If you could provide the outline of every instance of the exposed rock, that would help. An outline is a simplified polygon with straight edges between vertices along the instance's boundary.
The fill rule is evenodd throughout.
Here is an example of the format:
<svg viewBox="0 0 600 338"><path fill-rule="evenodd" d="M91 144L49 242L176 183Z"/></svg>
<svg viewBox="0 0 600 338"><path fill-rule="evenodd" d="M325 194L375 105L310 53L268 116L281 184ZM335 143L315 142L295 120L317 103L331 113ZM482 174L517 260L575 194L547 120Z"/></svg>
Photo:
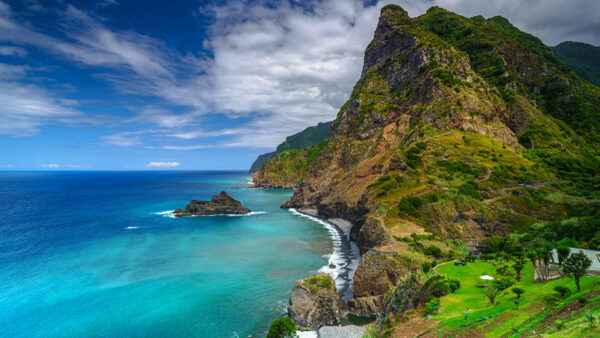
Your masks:
<svg viewBox="0 0 600 338"><path fill-rule="evenodd" d="M340 299L333 279L327 274L320 274L303 280L298 280L291 292L290 297L290 305L288 308L288 315L299 327L317 329L326 325L334 325L339 323L343 315L343 304Z"/></svg>
<svg viewBox="0 0 600 338"><path fill-rule="evenodd" d="M353 292L356 298L383 295L391 288L396 285L401 278L407 271L392 258L368 252L362 258L354 275Z"/></svg>
<svg viewBox="0 0 600 338"><path fill-rule="evenodd" d="M376 218L371 216L367 218L363 225L358 228L358 232L355 240L362 254L364 254L367 250L376 246L386 245L391 239L389 235L385 231L383 228L383 224Z"/></svg>
<svg viewBox="0 0 600 338"><path fill-rule="evenodd" d="M245 207L238 201L229 196L225 191L221 191L219 195L213 196L211 201L203 201L191 200L184 210L178 209L174 211L175 217L182 217L193 216L208 215L231 214L246 214L251 212L251 210Z"/></svg>
<svg viewBox="0 0 600 338"><path fill-rule="evenodd" d="M347 302L347 307L348 313L358 316L363 317L375 318L379 316L384 313L383 302L384 297L382 294L377 296L363 297L352 299Z"/></svg>

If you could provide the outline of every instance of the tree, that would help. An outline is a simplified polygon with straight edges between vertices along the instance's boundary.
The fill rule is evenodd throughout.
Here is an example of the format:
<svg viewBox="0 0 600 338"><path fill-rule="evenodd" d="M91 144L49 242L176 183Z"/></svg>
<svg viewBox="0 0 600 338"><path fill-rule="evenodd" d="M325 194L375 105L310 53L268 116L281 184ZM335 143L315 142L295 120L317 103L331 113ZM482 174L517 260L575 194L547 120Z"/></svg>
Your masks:
<svg viewBox="0 0 600 338"><path fill-rule="evenodd" d="M520 298L523 293L525 293L525 290L521 288L517 287L513 287L515 288L512 288L512 292L517 295L517 298Z"/></svg>
<svg viewBox="0 0 600 338"><path fill-rule="evenodd" d="M294 322L288 317L282 317L275 320L271 325L266 337L269 338L277 338L290 337L294 337L296 333L296 328Z"/></svg>
<svg viewBox="0 0 600 338"><path fill-rule="evenodd" d="M561 266L562 268L563 263L568 257L570 253L570 248L566 246L558 246L556 249L557 253L559 266Z"/></svg>
<svg viewBox="0 0 600 338"><path fill-rule="evenodd" d="M577 253L573 253L565 260L564 265L564 272L573 278L575 282L578 293L580 290L580 278L586 274L588 268L591 266L592 262L581 250Z"/></svg>
<svg viewBox="0 0 600 338"><path fill-rule="evenodd" d="M514 270L515 270L517 274L516 278L519 282L520 281L521 275L521 271L524 267L524 265L522 263L518 262L512 265L512 266Z"/></svg>
<svg viewBox="0 0 600 338"><path fill-rule="evenodd" d="M492 286L488 286L483 289L483 291L484 295L488 298L491 304L494 305L496 297L498 296L500 292L496 287Z"/></svg>
<svg viewBox="0 0 600 338"><path fill-rule="evenodd" d="M486 247L485 247L488 252L498 252L502 250L505 241L504 237L496 235L489 237L486 241Z"/></svg>
<svg viewBox="0 0 600 338"><path fill-rule="evenodd" d="M527 258L529 259L532 264L535 270L538 257L536 252L532 250L531 250L526 253Z"/></svg>
<svg viewBox="0 0 600 338"><path fill-rule="evenodd" d="M564 298L567 294L571 292L571 291L568 287L560 285L554 287L554 291L558 292L561 296L562 297Z"/></svg>

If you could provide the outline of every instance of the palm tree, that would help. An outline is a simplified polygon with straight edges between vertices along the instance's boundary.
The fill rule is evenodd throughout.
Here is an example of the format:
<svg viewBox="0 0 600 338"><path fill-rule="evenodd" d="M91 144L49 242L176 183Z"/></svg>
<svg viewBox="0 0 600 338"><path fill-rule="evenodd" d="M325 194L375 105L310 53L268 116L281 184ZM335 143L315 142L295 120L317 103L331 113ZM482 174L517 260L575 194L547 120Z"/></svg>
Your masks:
<svg viewBox="0 0 600 338"><path fill-rule="evenodd" d="M488 286L483 289L483 291L484 295L488 298L491 304L494 305L496 297L500 294L500 290L493 286Z"/></svg>

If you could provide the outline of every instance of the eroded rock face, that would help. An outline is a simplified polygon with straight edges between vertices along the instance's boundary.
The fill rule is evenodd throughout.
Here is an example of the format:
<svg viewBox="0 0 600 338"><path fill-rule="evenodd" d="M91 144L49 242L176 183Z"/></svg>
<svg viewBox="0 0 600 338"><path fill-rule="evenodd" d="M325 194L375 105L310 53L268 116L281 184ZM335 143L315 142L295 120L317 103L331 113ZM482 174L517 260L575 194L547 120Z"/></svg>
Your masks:
<svg viewBox="0 0 600 338"><path fill-rule="evenodd" d="M383 305L384 295L378 295L380 296L363 297L352 299L347 302L347 307L348 313L358 316L362 317L375 318L379 316L384 313L384 309Z"/></svg>
<svg viewBox="0 0 600 338"><path fill-rule="evenodd" d="M184 210L178 209L174 211L175 217L182 217L193 216L208 215L231 214L246 214L251 212L251 210L245 207L238 201L229 196L225 191L221 191L219 195L213 196L211 201L203 201L191 200Z"/></svg>
<svg viewBox="0 0 600 338"><path fill-rule="evenodd" d="M352 287L354 296L357 298L383 295L391 288L396 285L401 278L406 272L404 268L398 264L394 264L394 260L383 255L367 252L362 258L354 275L354 282Z"/></svg>
<svg viewBox="0 0 600 338"><path fill-rule="evenodd" d="M317 329L326 325L334 325L339 323L343 315L343 304L340 299L333 279L327 274L320 274L306 279L297 281L295 286L292 290L290 296L290 305L288 308L288 316L295 322L298 327Z"/></svg>

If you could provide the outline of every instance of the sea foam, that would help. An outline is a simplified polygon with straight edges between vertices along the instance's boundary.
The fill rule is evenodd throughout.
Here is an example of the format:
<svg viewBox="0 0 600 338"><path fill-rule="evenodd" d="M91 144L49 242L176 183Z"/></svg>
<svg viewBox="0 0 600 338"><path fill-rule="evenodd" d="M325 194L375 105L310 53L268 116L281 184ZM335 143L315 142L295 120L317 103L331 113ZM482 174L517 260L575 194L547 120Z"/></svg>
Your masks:
<svg viewBox="0 0 600 338"><path fill-rule="evenodd" d="M350 288L352 284L352 278L360 260L360 254L358 248L355 243L350 240L349 234L344 232L340 227L328 221L300 212L292 207L289 211L293 214L308 218L322 225L328 230L333 245L333 251L328 260L328 264L320 268L317 272L324 273L328 273L334 280L338 291L344 300L353 298L352 292ZM334 268L329 267L333 264Z"/></svg>

